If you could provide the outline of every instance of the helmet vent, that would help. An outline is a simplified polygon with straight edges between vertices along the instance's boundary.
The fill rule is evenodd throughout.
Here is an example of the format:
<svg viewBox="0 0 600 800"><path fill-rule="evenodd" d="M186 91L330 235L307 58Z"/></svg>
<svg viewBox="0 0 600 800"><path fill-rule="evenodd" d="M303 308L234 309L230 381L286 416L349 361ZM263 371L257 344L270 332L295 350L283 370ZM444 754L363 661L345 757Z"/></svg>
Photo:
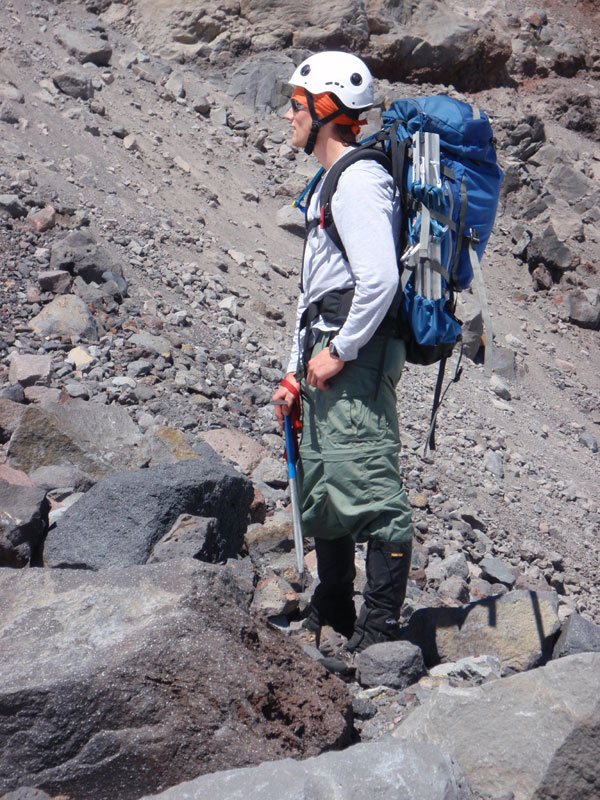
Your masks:
<svg viewBox="0 0 600 800"><path fill-rule="evenodd" d="M353 73L350 78L351 83L355 86L359 86L362 84L363 80L362 76L358 73Z"/></svg>
<svg viewBox="0 0 600 800"><path fill-rule="evenodd" d="M305 64L302 68L300 72L301 76L305 77L309 74L311 70L311 66L309 64Z"/></svg>

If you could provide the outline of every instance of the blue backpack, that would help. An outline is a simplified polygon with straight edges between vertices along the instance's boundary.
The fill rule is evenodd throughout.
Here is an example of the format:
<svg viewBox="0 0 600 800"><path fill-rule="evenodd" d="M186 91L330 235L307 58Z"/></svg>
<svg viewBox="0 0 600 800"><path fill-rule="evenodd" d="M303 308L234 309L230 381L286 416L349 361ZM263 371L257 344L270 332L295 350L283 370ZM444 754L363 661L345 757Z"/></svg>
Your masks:
<svg viewBox="0 0 600 800"><path fill-rule="evenodd" d="M334 222L331 205L341 173L358 159L375 159L390 172L404 209L400 240L396 246L400 277L399 288L385 321L386 330L394 329L405 341L407 362L426 365L440 362L426 445L435 450L435 427L438 410L445 395L442 391L446 361L461 338L461 323L455 316L455 293L468 288L474 279L481 306L486 334L486 366L494 344L480 261L494 224L503 174L496 161L495 142L488 117L477 108L444 95L393 101L383 115L383 127L334 164L326 174L320 194L320 218L307 226L307 235L313 225L321 224L346 259L344 247ZM353 290L331 293L309 307L310 319L329 312L332 319L343 320L350 309ZM305 214L324 171L320 170L295 203ZM458 381L462 372L459 356L452 382Z"/></svg>
<svg viewBox="0 0 600 800"><path fill-rule="evenodd" d="M469 287L476 272L480 277L479 264L494 223L503 173L497 164L492 128L486 115L476 108L446 95L394 101L384 113L382 129L359 145L328 171L321 192L321 225L345 256L345 251L333 219L331 201L343 170L359 159L375 159L392 174L403 205L402 239L397 244L400 288L389 314L395 318L398 331L407 344L407 361L418 364L431 364L448 357L461 337L461 323L454 315L455 293ZM295 204L305 210L322 175L321 170ZM305 207L300 202L308 194Z"/></svg>

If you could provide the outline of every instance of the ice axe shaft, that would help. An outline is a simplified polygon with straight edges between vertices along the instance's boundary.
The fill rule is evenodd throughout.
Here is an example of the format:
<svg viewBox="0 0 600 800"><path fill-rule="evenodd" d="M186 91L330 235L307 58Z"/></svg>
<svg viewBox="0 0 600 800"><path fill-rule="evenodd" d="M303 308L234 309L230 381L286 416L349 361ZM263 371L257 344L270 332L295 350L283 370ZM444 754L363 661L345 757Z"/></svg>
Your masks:
<svg viewBox="0 0 600 800"><path fill-rule="evenodd" d="M284 427L287 465L292 508L293 529L298 577L301 584L303 587L304 571L304 552L302 526L299 502L296 481L296 457L295 444L290 416L286 415L284 418Z"/></svg>

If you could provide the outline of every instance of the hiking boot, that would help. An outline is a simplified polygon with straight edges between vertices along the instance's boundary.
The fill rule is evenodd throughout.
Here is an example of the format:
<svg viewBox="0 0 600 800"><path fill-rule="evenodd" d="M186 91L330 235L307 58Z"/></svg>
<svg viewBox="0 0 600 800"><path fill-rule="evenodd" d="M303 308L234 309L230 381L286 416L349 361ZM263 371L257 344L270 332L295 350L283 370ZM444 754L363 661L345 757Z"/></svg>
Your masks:
<svg viewBox="0 0 600 800"><path fill-rule="evenodd" d="M354 677L356 671L354 654L345 649L345 639L338 633L328 626L320 627L318 633L319 640L315 643L315 635L301 625L297 627L298 623L291 623L290 638L303 652L306 656L320 664L328 671L346 681L351 681Z"/></svg>
<svg viewBox="0 0 600 800"><path fill-rule="evenodd" d="M374 644L397 640L400 622L383 609L369 608L364 604L355 625L354 631L352 636L345 645L346 649L355 653L361 652L368 647Z"/></svg>
<svg viewBox="0 0 600 800"><path fill-rule="evenodd" d="M348 535L334 540L315 538L315 549L317 557L317 569L320 582L316 588L307 609L303 625L308 630L314 633L317 639L317 647L320 637L320 629L326 624L347 638L353 634L356 612L353 598L355 570L354 559L354 540Z"/></svg>
<svg viewBox="0 0 600 800"><path fill-rule="evenodd" d="M329 626L323 626L320 631L320 641L318 647L319 651L326 657L335 658L341 657L345 654L343 649L345 642L344 637Z"/></svg>
<svg viewBox="0 0 600 800"><path fill-rule="evenodd" d="M370 645L387 641L393 641L398 638L400 610L404 601L410 567L412 547L412 541L397 543L372 540L368 543L366 565L367 583L363 593L364 603L355 625L353 634L345 646L350 652L360 652Z"/></svg>

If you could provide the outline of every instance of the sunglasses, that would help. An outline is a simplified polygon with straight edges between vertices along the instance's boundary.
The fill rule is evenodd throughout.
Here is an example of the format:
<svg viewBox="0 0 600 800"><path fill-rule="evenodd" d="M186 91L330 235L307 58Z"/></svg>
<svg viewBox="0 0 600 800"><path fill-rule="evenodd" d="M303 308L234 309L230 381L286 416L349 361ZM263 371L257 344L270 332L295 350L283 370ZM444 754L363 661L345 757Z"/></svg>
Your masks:
<svg viewBox="0 0 600 800"><path fill-rule="evenodd" d="M299 102L293 98L290 101L292 111L297 114L299 111L306 110L307 107Z"/></svg>

